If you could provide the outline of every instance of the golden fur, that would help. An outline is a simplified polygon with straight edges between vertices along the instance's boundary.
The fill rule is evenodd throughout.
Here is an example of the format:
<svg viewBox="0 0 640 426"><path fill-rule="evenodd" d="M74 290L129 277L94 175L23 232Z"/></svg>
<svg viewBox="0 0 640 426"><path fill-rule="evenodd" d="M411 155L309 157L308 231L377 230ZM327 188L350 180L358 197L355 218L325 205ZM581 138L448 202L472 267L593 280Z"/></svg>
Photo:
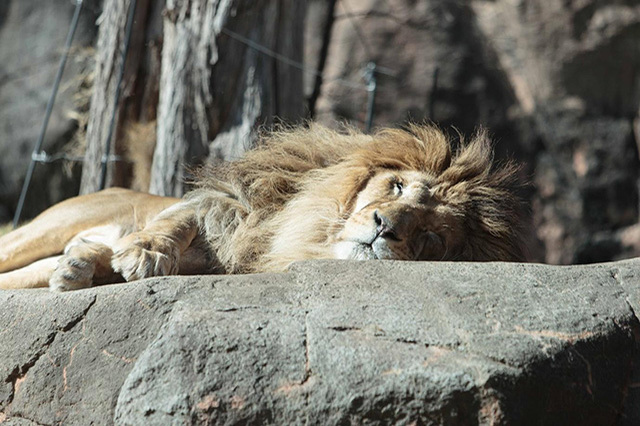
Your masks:
<svg viewBox="0 0 640 426"><path fill-rule="evenodd" d="M521 204L514 194L517 170L512 164L496 165L486 132L481 131L457 150L436 127L414 125L405 130L385 129L373 135L365 135L352 129L342 133L313 124L306 128L285 129L264 135L259 146L237 161L201 170L195 182L196 188L181 201L155 198L150 211L156 215L152 220L136 221L130 214L146 202L143 194L118 198L127 205L88 226L69 224L62 242L68 247L55 268L49 261L28 286L41 286L50 280L52 288L63 290L84 287L118 274L128 281L145 277L178 273L235 273L281 271L295 260L336 258L365 259L503 261L523 261ZM0 270L11 270L60 252L40 253L37 258L24 260L21 265L1 263L11 255L2 251L12 233L0 240ZM12 247L25 246L25 235L37 246L40 221L36 218L20 239L13 238ZM0 288L20 287L15 278L24 276L27 271L18 269L12 278L0 273ZM84 196L67 202L70 208L101 209ZM115 225L114 235L101 235ZM80 232L91 237L75 238ZM94 274L102 270L100 280Z"/></svg>
<svg viewBox="0 0 640 426"><path fill-rule="evenodd" d="M341 134L316 124L307 129L301 128L272 133L264 138L261 146L250 152L241 160L201 172L197 183L200 187L186 197L199 207L198 223L228 273L283 270L290 262L303 259L332 258L331 242L353 210L355 198L373 176L385 170L411 170L425 173L435 178L433 188L435 201L450 208L449 216L458 218L456 233L464 237L458 246L449 248L438 260L514 261L523 260L520 207L514 192L516 169L511 163L500 167L494 164L491 146L485 132L481 131L458 151L453 151L450 142L437 128L430 126L411 126L406 130L383 130L370 137L352 130Z"/></svg>

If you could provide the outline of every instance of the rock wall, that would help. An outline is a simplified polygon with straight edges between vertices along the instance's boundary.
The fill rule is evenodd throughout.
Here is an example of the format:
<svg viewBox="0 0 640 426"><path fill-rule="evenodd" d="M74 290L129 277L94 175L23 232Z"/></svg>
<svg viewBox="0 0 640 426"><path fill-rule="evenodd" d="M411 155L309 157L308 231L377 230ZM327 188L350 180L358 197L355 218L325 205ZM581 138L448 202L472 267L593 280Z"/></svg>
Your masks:
<svg viewBox="0 0 640 426"><path fill-rule="evenodd" d="M152 424L390 424L509 425L603 424L634 425L640 421L638 337L640 325L634 311L640 310L640 260L597 265L565 267L524 264L421 263L417 262L317 262L296 264L287 274L159 278L62 294L41 290L0 292L0 423L9 425Z"/></svg>
<svg viewBox="0 0 640 426"><path fill-rule="evenodd" d="M638 227L638 134L634 133L640 98L639 74L640 56L640 3L636 1L615 3L599 1L539 1L521 2L475 2L474 8L479 26L488 39L514 90L521 110L532 122L532 131L539 145L533 163L535 184L534 209L538 235L546 247L545 260L555 263L592 262L638 253L638 241L623 241L621 234Z"/></svg>

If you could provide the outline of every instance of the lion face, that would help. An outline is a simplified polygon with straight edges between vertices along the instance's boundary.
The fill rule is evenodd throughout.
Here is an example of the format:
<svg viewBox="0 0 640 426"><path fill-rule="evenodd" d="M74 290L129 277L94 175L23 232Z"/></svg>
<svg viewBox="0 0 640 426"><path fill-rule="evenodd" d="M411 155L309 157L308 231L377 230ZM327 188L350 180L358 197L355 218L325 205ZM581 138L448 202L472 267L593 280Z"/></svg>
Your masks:
<svg viewBox="0 0 640 426"><path fill-rule="evenodd" d="M449 246L455 243L455 234L451 231L461 228L453 210L439 199L437 188L438 182L436 177L425 172L413 171L393 171L388 170L380 172L370 179L364 188L356 197L353 213L347 219L342 230L337 234L333 246L335 257L339 259L356 259L360 260L383 259L410 260L440 260L446 257Z"/></svg>

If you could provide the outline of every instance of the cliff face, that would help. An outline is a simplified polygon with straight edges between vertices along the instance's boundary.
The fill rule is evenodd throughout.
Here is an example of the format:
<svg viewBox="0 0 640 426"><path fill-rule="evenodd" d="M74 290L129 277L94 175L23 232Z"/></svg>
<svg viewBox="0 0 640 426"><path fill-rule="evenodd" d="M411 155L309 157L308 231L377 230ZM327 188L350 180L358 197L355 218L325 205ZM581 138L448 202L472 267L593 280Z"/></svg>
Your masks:
<svg viewBox="0 0 640 426"><path fill-rule="evenodd" d="M634 312L640 310L640 262L636 260L598 265L565 267L543 265L394 262L317 262L297 264L286 274L235 276L169 277L58 294L42 291L5 291L0 293L0 422L9 425L64 424L341 424L345 422L380 424L528 424L635 425L640 421L640 398L637 342L640 326Z"/></svg>
<svg viewBox="0 0 640 426"><path fill-rule="evenodd" d="M545 260L553 263L594 262L638 253L640 241L638 231L638 179L640 170L638 160L638 110L640 98L640 47L635 41L640 35L640 3L634 1L615 4L600 1L564 2L477 2L473 5L479 28L489 41L512 87L521 111L531 122L529 137L534 137L538 146L531 162L536 190L534 197L534 211L538 236L545 246Z"/></svg>

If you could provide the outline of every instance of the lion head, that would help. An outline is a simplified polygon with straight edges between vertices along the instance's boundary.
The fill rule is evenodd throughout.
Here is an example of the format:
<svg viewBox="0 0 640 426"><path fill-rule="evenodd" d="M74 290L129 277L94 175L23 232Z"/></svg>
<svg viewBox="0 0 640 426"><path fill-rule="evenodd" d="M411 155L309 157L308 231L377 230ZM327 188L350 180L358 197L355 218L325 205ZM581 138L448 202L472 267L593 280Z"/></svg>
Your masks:
<svg viewBox="0 0 640 426"><path fill-rule="evenodd" d="M485 131L478 132L471 141L455 149L442 132L433 126L411 126L406 130L385 129L369 137L351 129L343 134L315 124L308 127L275 132L264 137L260 147L248 153L243 159L206 172L198 190L190 198L201 206L200 222L209 243L228 272L281 271L295 260L314 259L363 259L501 261L523 261L521 205L515 194L517 168L510 163L498 164L493 161L493 152Z"/></svg>

